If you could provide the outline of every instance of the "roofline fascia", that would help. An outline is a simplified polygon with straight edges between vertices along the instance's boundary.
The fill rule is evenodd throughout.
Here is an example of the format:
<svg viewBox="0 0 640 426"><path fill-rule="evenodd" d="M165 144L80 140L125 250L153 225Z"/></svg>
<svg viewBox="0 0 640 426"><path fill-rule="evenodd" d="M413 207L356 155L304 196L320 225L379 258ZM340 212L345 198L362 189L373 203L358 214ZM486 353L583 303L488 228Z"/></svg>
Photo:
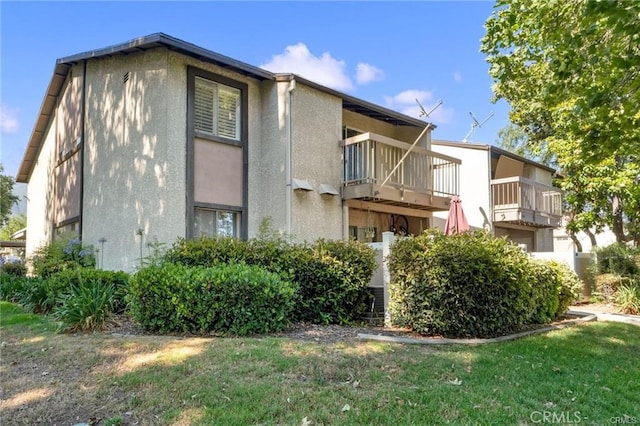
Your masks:
<svg viewBox="0 0 640 426"><path fill-rule="evenodd" d="M284 81L285 82L294 79L299 82L306 85L321 91L335 96L352 103L357 104L363 107L379 113L383 114L400 121L404 121L408 125L423 128L430 124L432 129L438 128L437 126L427 122L398 112L352 96L309 80L296 74L288 73L275 73L275 80L280 82Z"/></svg>
<svg viewBox="0 0 640 426"><path fill-rule="evenodd" d="M206 62L213 62L252 77L263 80L273 80L274 74L266 70L237 60L168 35L163 33L155 33L150 35L141 37L122 43L95 50L89 51L58 59L56 63L73 63L88 59L92 59L121 53L129 49L138 48L142 51L156 43L160 44L166 47L197 58Z"/></svg>
<svg viewBox="0 0 640 426"><path fill-rule="evenodd" d="M38 116L30 137L20 166L16 178L16 182L25 183L29 181L35 163L42 147L42 140L46 133L52 113L55 107L56 100L72 65L56 62L53 72L39 111ZM29 153L32 152L32 156L29 160Z"/></svg>
<svg viewBox="0 0 640 426"><path fill-rule="evenodd" d="M503 155L522 162L529 164L556 174L557 170L544 164L526 158L501 148L493 145L468 143L433 139L432 144L444 146L449 146L469 149L484 150L491 152L494 152L499 155Z"/></svg>

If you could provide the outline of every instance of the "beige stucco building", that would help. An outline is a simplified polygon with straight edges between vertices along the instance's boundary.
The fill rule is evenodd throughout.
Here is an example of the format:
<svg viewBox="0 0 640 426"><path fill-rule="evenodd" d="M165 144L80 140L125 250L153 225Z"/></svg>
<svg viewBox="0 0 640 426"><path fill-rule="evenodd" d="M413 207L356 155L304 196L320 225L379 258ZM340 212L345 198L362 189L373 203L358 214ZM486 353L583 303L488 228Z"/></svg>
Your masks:
<svg viewBox="0 0 640 426"><path fill-rule="evenodd" d="M460 157L432 151L430 124L333 90L292 74L275 74L163 34L155 34L117 45L58 59L16 180L28 183L28 208L27 255L66 230L80 235L84 242L102 249L99 267L133 271L151 241L170 244L178 238L205 235L230 235L246 239L256 235L263 220L270 217L274 228L297 240L356 238L368 241L381 241L383 231L418 233L433 224L434 212L447 210L450 197L459 193Z"/></svg>
<svg viewBox="0 0 640 426"><path fill-rule="evenodd" d="M459 192L465 214L471 229L485 229L497 236L506 236L530 252L554 252L554 243L553 230L562 227L562 192L553 185L554 169L490 145L434 140L431 147L435 151L458 158L462 161ZM446 219L446 213L434 213L434 225L443 229Z"/></svg>

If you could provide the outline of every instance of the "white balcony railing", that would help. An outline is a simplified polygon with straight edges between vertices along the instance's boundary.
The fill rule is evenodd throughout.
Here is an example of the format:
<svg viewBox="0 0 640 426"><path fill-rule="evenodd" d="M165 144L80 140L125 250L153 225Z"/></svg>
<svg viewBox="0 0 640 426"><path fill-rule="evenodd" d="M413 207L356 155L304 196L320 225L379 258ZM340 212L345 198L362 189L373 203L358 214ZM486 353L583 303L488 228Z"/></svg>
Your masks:
<svg viewBox="0 0 640 426"><path fill-rule="evenodd" d="M410 144L372 133L365 133L344 140L344 178L343 183L345 187L368 184L379 185L383 183L387 186L415 192L443 197L448 197L459 194L459 172L460 160L417 146L411 150L402 163L400 161L410 148ZM401 164L394 171L397 163Z"/></svg>
<svg viewBox="0 0 640 426"><path fill-rule="evenodd" d="M554 219L551 224L559 221L562 215L562 192L557 188L521 177L517 176L513 177L493 180L491 182L494 212L497 214L501 212L512 211L516 210L534 213L541 217L552 218Z"/></svg>

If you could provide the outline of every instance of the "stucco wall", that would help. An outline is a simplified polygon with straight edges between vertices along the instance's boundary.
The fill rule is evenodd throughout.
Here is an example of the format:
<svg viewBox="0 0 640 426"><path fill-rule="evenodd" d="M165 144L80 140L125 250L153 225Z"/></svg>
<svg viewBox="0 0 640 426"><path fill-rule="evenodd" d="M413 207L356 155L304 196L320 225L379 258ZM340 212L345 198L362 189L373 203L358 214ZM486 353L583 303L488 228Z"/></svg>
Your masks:
<svg viewBox="0 0 640 426"><path fill-rule="evenodd" d="M490 178L489 163L489 154L487 150L456 147L434 144L430 147L433 151L445 154L461 160L460 171L460 196L467 221L472 229L484 229L491 230ZM433 212L433 226L443 230L448 212Z"/></svg>
<svg viewBox="0 0 640 426"><path fill-rule="evenodd" d="M282 233L287 233L286 220L286 153L288 137L287 116L288 112L287 93L289 82L283 82L263 81L260 86L260 104L255 106L254 118L259 119L260 129L259 139L254 135L250 135L249 160L249 238L256 235L264 218L270 217L272 229Z"/></svg>
<svg viewBox="0 0 640 426"><path fill-rule="evenodd" d="M41 149L31 175L27 189L27 225L26 258L31 257L36 249L51 240L53 222L54 168L55 146L55 126L49 126Z"/></svg>
<svg viewBox="0 0 640 426"><path fill-rule="evenodd" d="M83 232L85 241L94 244L101 238L108 239L104 246L104 268L132 270L139 264L141 242L144 257L149 254L148 243L159 242L168 245L186 233L186 189L187 175L186 152L187 66L193 66L247 83L249 92L248 131L249 158L258 156L261 138L261 96L259 83L255 80L162 48L139 54L110 58L88 63L87 96L87 150L85 156L85 174ZM250 186L248 200L250 215L256 192ZM249 166L250 181L259 179ZM140 228L143 233L143 239L136 233ZM250 233L255 222L249 221ZM126 74L129 81L123 82Z"/></svg>
<svg viewBox="0 0 640 426"><path fill-rule="evenodd" d="M299 240L313 240L318 238L339 239L343 237L342 202L340 195L319 194L320 184L327 184L339 190L342 177L342 150L340 146L342 117L342 100L336 97L298 83L292 95L292 178L309 181L314 191L294 190L292 196L292 235Z"/></svg>
<svg viewBox="0 0 640 426"><path fill-rule="evenodd" d="M108 58L87 62L85 159L83 213L83 241L98 246L98 240L105 237L104 253L99 255L105 269L133 270L139 263L141 244L144 257L149 254L147 242L171 243L178 236L185 235L185 143L186 85L176 84L176 74L185 73L178 64L170 64L168 50L158 49L144 53ZM136 234L142 229L142 237Z"/></svg>
<svg viewBox="0 0 640 426"><path fill-rule="evenodd" d="M56 222L61 222L78 217L80 212L79 174L80 152L77 148L77 143L80 142L81 104L83 73L81 65L74 65L70 70L57 101L46 131L43 144L30 178L27 191L28 207L26 255L31 256L35 249L51 241Z"/></svg>

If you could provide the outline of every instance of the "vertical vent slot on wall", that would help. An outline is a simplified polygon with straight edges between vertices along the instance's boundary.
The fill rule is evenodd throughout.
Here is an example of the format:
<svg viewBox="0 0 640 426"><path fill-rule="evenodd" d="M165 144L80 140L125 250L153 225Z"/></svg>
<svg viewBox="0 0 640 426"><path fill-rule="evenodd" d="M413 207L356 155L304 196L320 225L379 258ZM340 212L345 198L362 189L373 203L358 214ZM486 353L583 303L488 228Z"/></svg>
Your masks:
<svg viewBox="0 0 640 426"><path fill-rule="evenodd" d="M129 79L130 75L130 72L126 72L123 76L123 84L127 83Z"/></svg>

